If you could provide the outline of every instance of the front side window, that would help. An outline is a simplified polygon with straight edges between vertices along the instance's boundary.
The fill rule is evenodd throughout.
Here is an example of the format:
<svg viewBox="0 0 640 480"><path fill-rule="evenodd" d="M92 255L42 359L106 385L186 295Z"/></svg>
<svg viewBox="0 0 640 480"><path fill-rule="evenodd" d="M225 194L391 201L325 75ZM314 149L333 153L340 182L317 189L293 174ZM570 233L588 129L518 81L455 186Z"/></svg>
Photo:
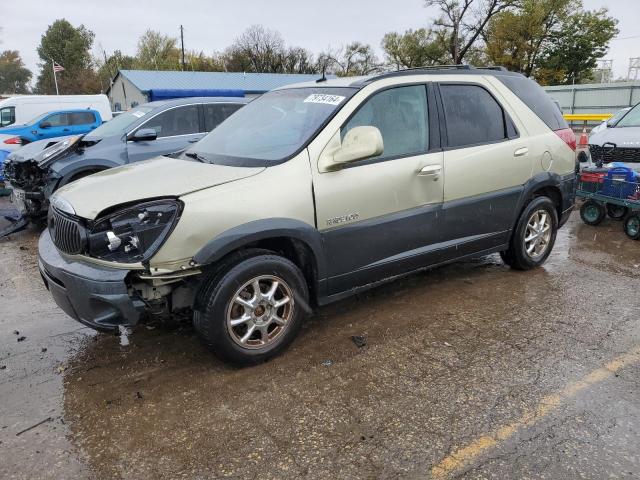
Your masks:
<svg viewBox="0 0 640 480"><path fill-rule="evenodd" d="M423 153L428 150L429 138L426 88L424 85L397 87L379 92L365 102L341 130L341 138L343 139L347 132L357 126L373 126L379 129L383 139L384 149L383 154L373 159L385 159Z"/></svg>
<svg viewBox="0 0 640 480"><path fill-rule="evenodd" d="M74 112L69 114L70 120L71 125L85 125L95 123L96 121L95 115L91 112Z"/></svg>
<svg viewBox="0 0 640 480"><path fill-rule="evenodd" d="M150 128L156 131L158 138L198 133L199 129L198 105L189 105L187 106L173 108L159 114L141 126L140 128Z"/></svg>
<svg viewBox="0 0 640 480"><path fill-rule="evenodd" d="M91 133L85 137L88 140L105 137L118 134L124 134L135 123L141 120L154 109L151 107L138 107L138 108L119 114L111 120L103 124L97 128Z"/></svg>
<svg viewBox="0 0 640 480"><path fill-rule="evenodd" d="M42 123L48 123L51 127L55 127L68 126L69 124L68 113L60 113L54 114L49 116L44 119Z"/></svg>
<svg viewBox="0 0 640 480"><path fill-rule="evenodd" d="M4 127L15 123L15 107L5 107L0 110L0 127Z"/></svg>
<svg viewBox="0 0 640 480"><path fill-rule="evenodd" d="M622 117L615 125L615 127L640 127L640 104L637 104Z"/></svg>
<svg viewBox="0 0 640 480"><path fill-rule="evenodd" d="M215 128L232 114L243 106L242 104L228 104L220 103L218 104L215 103L211 104L203 104L205 124L205 131L209 132Z"/></svg>
<svg viewBox="0 0 640 480"><path fill-rule="evenodd" d="M212 163L234 166L265 166L285 160L305 146L319 129L358 90L345 87L310 87L308 88L293 88L271 91L254 100L236 112L184 154L197 156Z"/></svg>
<svg viewBox="0 0 640 480"><path fill-rule="evenodd" d="M444 107L445 119L447 130L448 143L450 147L460 147L490 143L503 140L510 137L515 136L515 127L507 118L502 108L488 91L478 85L463 85L448 84L439 86Z"/></svg>

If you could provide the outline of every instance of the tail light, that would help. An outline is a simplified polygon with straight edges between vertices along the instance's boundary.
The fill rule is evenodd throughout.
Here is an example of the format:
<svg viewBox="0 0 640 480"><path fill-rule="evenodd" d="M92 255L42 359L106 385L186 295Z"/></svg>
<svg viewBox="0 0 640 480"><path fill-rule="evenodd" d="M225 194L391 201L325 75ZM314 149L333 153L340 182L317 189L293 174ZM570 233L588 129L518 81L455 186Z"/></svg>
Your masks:
<svg viewBox="0 0 640 480"><path fill-rule="evenodd" d="M576 139L575 134L571 128L564 128L566 129L555 130L554 133L558 135L574 152L576 149Z"/></svg>
<svg viewBox="0 0 640 480"><path fill-rule="evenodd" d="M21 145L22 143L20 137L12 137L3 141L4 144L15 145Z"/></svg>

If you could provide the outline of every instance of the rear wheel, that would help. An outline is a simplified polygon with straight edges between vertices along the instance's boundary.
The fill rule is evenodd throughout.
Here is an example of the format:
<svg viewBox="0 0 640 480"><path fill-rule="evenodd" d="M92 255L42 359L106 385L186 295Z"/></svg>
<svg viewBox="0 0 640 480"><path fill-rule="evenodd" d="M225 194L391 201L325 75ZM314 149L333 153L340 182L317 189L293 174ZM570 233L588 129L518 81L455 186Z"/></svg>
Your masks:
<svg viewBox="0 0 640 480"><path fill-rule="evenodd" d="M246 258L246 254L224 267L205 284L200 298L201 305L194 311L194 327L207 346L222 360L239 365L250 365L264 361L276 355L286 348L298 334L305 314L304 307L308 302L308 289L303 275L296 265L287 259L273 254L261 254Z"/></svg>
<svg viewBox="0 0 640 480"><path fill-rule="evenodd" d="M630 238L634 240L640 239L640 215L634 214L629 216L625 219L623 227L626 235Z"/></svg>
<svg viewBox="0 0 640 480"><path fill-rule="evenodd" d="M584 223L594 226L600 224L604 220L606 213L605 208L600 204L592 200L587 200L582 206L580 210L580 216Z"/></svg>
<svg viewBox="0 0 640 480"><path fill-rule="evenodd" d="M522 212L512 236L508 250L500 254L506 264L517 270L528 270L543 264L551 253L557 233L558 225L558 218L555 205L552 200L545 196L541 196L533 199Z"/></svg>
<svg viewBox="0 0 640 480"><path fill-rule="evenodd" d="M614 204L609 204L609 202L606 206L607 215L612 219L617 220L622 220L627 215L629 210L627 207Z"/></svg>

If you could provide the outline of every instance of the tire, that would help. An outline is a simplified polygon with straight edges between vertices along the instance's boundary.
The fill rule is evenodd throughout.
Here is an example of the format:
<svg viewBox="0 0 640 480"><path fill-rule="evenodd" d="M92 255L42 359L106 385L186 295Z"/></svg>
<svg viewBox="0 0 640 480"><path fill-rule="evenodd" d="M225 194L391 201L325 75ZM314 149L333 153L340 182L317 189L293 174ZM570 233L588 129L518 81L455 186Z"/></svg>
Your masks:
<svg viewBox="0 0 640 480"><path fill-rule="evenodd" d="M600 204L592 200L588 200L581 206L580 211L580 216L582 220L585 224L594 226L600 224L604 219L606 215L605 208Z"/></svg>
<svg viewBox="0 0 640 480"><path fill-rule="evenodd" d="M241 366L253 365L270 359L286 349L298 334L303 322L309 295L305 278L297 266L287 259L264 250L251 250L230 258L205 282L199 295L198 304L194 310L194 326L198 335L217 357L226 362ZM256 280L261 295L256 295Z"/></svg>
<svg viewBox="0 0 640 480"><path fill-rule="evenodd" d="M612 219L620 221L625 218L629 211L628 207L612 204L606 203L606 209L607 215Z"/></svg>
<svg viewBox="0 0 640 480"><path fill-rule="evenodd" d="M508 250L501 253L503 260L512 268L518 270L529 270L543 264L553 249L558 229L558 217L555 205L552 200L544 196L534 198L525 208L519 218L511 238Z"/></svg>
<svg viewBox="0 0 640 480"><path fill-rule="evenodd" d="M640 240L640 216L636 214L632 214L626 218L623 225L625 234L630 238L634 240Z"/></svg>

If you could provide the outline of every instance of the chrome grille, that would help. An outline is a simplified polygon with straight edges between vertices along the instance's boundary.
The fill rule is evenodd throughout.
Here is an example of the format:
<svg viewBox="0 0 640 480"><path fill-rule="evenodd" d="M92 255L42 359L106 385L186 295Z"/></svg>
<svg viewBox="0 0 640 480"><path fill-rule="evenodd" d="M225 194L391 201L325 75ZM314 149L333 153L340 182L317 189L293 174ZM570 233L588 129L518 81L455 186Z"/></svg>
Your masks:
<svg viewBox="0 0 640 480"><path fill-rule="evenodd" d="M51 207L48 222L48 228L53 242L59 250L68 254L78 254L82 253L84 244L81 226L77 220L65 215Z"/></svg>
<svg viewBox="0 0 640 480"><path fill-rule="evenodd" d="M589 148L592 160L594 162L602 161L604 163L614 162L635 163L640 163L640 148L614 147L605 147L591 144Z"/></svg>

